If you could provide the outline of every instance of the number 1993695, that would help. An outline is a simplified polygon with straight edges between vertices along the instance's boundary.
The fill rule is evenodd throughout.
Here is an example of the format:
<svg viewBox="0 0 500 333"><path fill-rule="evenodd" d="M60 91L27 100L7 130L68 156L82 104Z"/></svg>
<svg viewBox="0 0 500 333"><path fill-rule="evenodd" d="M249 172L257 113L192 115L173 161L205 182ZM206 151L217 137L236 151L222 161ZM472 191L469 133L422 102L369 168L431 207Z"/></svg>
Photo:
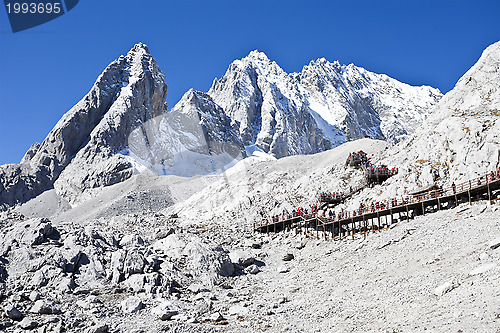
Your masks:
<svg viewBox="0 0 500 333"><path fill-rule="evenodd" d="M25 3L27 2L21 3L16 2L10 3L5 4L8 14L29 14L57 14L61 12L61 2L49 3Z"/></svg>

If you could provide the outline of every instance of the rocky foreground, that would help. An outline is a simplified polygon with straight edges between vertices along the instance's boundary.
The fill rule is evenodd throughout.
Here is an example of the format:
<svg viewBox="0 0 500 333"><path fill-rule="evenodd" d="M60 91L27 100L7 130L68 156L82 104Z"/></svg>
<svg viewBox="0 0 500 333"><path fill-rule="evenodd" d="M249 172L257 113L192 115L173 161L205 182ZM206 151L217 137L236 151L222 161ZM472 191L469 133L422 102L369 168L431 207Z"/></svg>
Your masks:
<svg viewBox="0 0 500 333"><path fill-rule="evenodd" d="M3 213L1 220L0 272L2 317L0 323L1 329L10 332L35 329L39 332L150 332L158 331L195 332L253 332L259 330L273 332L418 332L422 331L441 332L497 332L500 328L500 274L499 206L480 202L397 223L389 230L354 239L327 241L297 235L293 232L274 235L255 234L218 229L180 227L175 218L158 213L140 213L92 220L77 224L54 222L41 218L29 219L14 213Z"/></svg>

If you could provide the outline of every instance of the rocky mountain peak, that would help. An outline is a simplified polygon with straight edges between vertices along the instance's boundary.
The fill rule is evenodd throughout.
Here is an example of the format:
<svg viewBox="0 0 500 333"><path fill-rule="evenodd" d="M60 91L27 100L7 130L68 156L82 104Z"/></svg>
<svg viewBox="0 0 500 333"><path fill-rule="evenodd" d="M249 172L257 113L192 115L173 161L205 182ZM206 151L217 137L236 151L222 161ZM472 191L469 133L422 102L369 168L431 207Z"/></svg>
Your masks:
<svg viewBox="0 0 500 333"><path fill-rule="evenodd" d="M267 62L271 62L265 53L256 49L252 51L244 58L241 60L249 60Z"/></svg>
<svg viewBox="0 0 500 333"><path fill-rule="evenodd" d="M126 56L121 56L110 64L97 79L90 91L72 108L62 117L40 145L33 145L23 159L22 164L8 166L0 168L0 205L12 205L18 202L23 202L54 186L63 193L82 191L86 188L111 184L131 176L132 168L114 155L127 147L127 140L131 131L146 121L166 111L165 104L167 89L165 78L145 44L139 43L132 48Z"/></svg>
<svg viewBox="0 0 500 333"><path fill-rule="evenodd" d="M290 124L295 122L298 116L300 123L310 116L313 121L310 125L315 137L320 135L329 146L336 146L348 140L365 136L384 138L397 143L412 133L426 118L432 108L442 95L438 90L430 87L413 87L390 78L383 74L375 74L352 64L345 66L336 61L330 62L323 58L311 61L301 72L288 74L261 52L252 51L248 56L231 64L224 76L214 82L208 93L216 103L222 107L228 116L240 122L240 132L246 145L258 144L259 148L267 152L279 142L281 152L276 157L288 156L292 151L302 153L321 151L321 147L303 149L295 147L282 147L282 143L288 141L279 138L286 133L284 129L297 127Z"/></svg>
<svg viewBox="0 0 500 333"><path fill-rule="evenodd" d="M442 108L453 112L454 115L463 115L467 114L468 116L484 112L493 112L500 110L500 89L498 84L498 80L500 76L500 42L496 42L485 49L475 65L470 68L458 81L453 90L447 93L439 105ZM436 114L436 119L439 119L439 114ZM444 115L441 111L440 115Z"/></svg>

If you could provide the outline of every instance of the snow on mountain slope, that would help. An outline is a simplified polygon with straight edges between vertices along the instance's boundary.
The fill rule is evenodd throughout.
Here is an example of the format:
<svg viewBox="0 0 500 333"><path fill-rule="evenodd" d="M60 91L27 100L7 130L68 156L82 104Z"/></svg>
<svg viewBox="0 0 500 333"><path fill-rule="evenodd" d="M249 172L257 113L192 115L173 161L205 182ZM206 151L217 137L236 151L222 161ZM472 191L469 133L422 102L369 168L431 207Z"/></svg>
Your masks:
<svg viewBox="0 0 500 333"><path fill-rule="evenodd" d="M172 174L182 176L193 176L199 174L219 173L246 157L246 152L238 131L238 124L232 121L211 99L209 95L190 89L181 100L171 111L149 121L143 126L133 131L130 136L128 142L129 148L128 152L134 161L160 175Z"/></svg>
<svg viewBox="0 0 500 333"><path fill-rule="evenodd" d="M325 59L321 58L304 67L301 73L294 73L295 78L300 82L299 89L306 98L311 109L318 114L330 124L337 126L345 132L348 138L357 138L366 135L373 137L384 137L391 141L401 141L414 131L428 116L432 108L442 96L439 90L426 86L415 87L402 83L383 74L375 74L352 64L345 66L337 62L331 63Z"/></svg>
<svg viewBox="0 0 500 333"><path fill-rule="evenodd" d="M258 155L243 159L221 174L190 177L159 176L147 171L110 186L85 189L78 197L95 191L97 195L72 208L52 190L44 193L23 206L0 213L0 297L4 314L0 323L0 330L17 333L22 327L38 327L39 331L93 332L113 330L117 332L173 330L189 332L295 332L314 331L353 332L445 332L494 331L498 329L498 293L500 262L498 203L475 202L406 220L397 215L391 228L337 241L325 241L295 234L295 230L273 234L253 233L252 224L272 215L317 203L316 194L321 191L345 191L363 182L363 172L344 165L349 152L364 150L374 162L400 167L400 174L379 185L362 190L343 207L355 207L363 200L381 200L404 191L427 180L435 166L444 183L460 179L463 172L482 173L498 163L499 47L498 43L486 50L481 58L439 105L429 124L418 131L411 140L392 147L390 142L365 138L348 142L326 152L273 159L255 145L245 147ZM188 151L207 157L212 152L230 153L222 146L211 142L240 142L236 147L243 150L244 143L237 134L239 128L207 94L189 91L169 115L140 122L123 141L123 133L118 133L119 141L113 142L112 124L97 124L90 140L102 139L112 158L108 159L98 151L75 173L88 173L85 182L92 180L95 161L113 161L114 156L138 167L139 155L152 166L169 165L160 159ZM23 161L24 166L38 153L40 146L34 145ZM293 260L284 262L283 254L293 254ZM106 121L125 121L117 110L118 117ZM127 109L132 118L137 109ZM25 218L18 212L25 212L33 218Z"/></svg>
<svg viewBox="0 0 500 333"><path fill-rule="evenodd" d="M247 57L233 62L224 76L220 80L215 80L208 93L218 105L222 107L228 116L240 123L240 132L245 145L255 144L265 152L271 153L278 158L291 155L316 153L328 149L332 146L332 140L325 139L322 132L309 112L294 82L275 62L271 62L263 53L252 51ZM341 133L337 131L338 142L345 141Z"/></svg>
<svg viewBox="0 0 500 333"><path fill-rule="evenodd" d="M348 191L350 187L356 187L363 183L363 175L361 171L350 168L345 169L345 161L349 152L363 150L375 159L379 158L389 145L386 141L369 139L365 138L346 143L331 150L312 155L304 155L292 156L276 160L262 161L243 160L233 167L227 170L219 179L186 200L178 203L169 208L167 214L177 214L187 224L200 222L215 225L222 225L233 228L244 228L250 230L253 223L271 215L280 214L284 211L290 212L298 206L307 206L317 202L317 194L321 191ZM197 216L194 222L192 216Z"/></svg>
<svg viewBox="0 0 500 333"><path fill-rule="evenodd" d="M270 61L264 53L253 50L246 58L234 61L221 79L215 80L208 93L225 111L229 116L241 123L240 131L245 144L255 144L265 151L280 157L296 154L307 154L322 151L329 146L335 147L349 139L358 138L367 135L374 137L384 137L391 141L400 141L413 132L427 117L432 107L442 96L438 90L427 86L413 87L390 78L386 75L372 73L353 65L341 66L338 62L330 63L323 58L312 62L299 73L286 74L275 62Z"/></svg>
<svg viewBox="0 0 500 333"><path fill-rule="evenodd" d="M218 223L227 220L240 219L249 223L267 216L290 210L299 205L306 206L315 202L317 192L321 190L334 191L345 191L360 184L363 178L361 172L343 166L350 151L363 150L371 155L372 162L399 168L399 174L380 185L365 189L340 208L356 209L360 202L380 201L395 197L401 197L423 186L427 186L437 181L439 185L451 185L452 181L459 182L493 170L499 166L499 139L500 131L498 119L500 107L499 85L500 79L500 43L496 43L485 50L481 58L458 82L455 88L446 95L433 111L426 124L418 130L411 138L396 145L383 141L362 139L347 143L329 151L309 156L297 156L245 166L241 163L226 172L225 179L215 183L185 202L171 207L172 211L186 217L193 213L201 219Z"/></svg>
<svg viewBox="0 0 500 333"><path fill-rule="evenodd" d="M137 44L129 53L109 65L86 96L61 118L42 144L32 145L20 164L0 167L0 205L9 206L24 202L48 189L54 187L60 195L72 202L82 193L89 189L114 184L128 178L135 172L149 168L158 174L173 174L186 176L219 172L233 165L246 156L244 146L278 158L292 155L317 153L339 145L349 139L365 135L384 136L397 141L411 131L411 126L419 124L425 117L426 108L439 98L439 92L427 87L409 87L385 76L371 73L352 65L344 66L321 59L310 64L300 73L287 74L261 52L253 51L246 57L231 64L226 74L214 83L208 94L190 90L167 116L164 103L167 89L164 76L144 44Z"/></svg>

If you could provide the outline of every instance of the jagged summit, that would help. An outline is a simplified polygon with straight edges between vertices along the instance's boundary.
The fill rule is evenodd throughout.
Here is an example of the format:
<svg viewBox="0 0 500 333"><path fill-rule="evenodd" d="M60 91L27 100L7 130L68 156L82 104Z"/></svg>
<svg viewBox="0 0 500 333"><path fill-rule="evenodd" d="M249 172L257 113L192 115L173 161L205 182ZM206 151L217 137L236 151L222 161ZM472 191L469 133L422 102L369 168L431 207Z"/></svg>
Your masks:
<svg viewBox="0 0 500 333"><path fill-rule="evenodd" d="M340 140L348 137L340 125L362 128L364 119L351 118L370 106L383 125L385 119L376 102L384 96L396 106L398 100L413 92L412 106L419 100L419 90L394 83L390 78L340 64L314 60L303 73L268 75L261 74L275 67L261 68L251 63L230 71L209 94L190 89L170 112L164 112L165 79L141 48L121 58L108 67L89 94L55 127L46 141L32 146L20 165L0 166L0 202L8 205L10 193L19 203L56 178L56 189L0 214L0 294L2 313L0 328L7 333L37 328L41 332L125 332L134 331L253 332L257 331L406 332L450 332L471 331L495 332L498 328L498 286L500 282L500 239L498 235L498 189L488 187L488 202L478 196L472 206L464 202L464 188L457 184L458 197L438 202L437 211L428 205L436 191L418 203L401 204L401 196L430 175L429 168L440 165L449 172L447 179L437 179L439 184L458 179L466 165L483 174L499 161L499 113L500 51L498 47L488 50L446 97L411 139L394 146L387 141L363 138L311 156L304 153L327 148L328 129L337 128ZM399 172L378 186L364 187L331 210L297 214L297 207L315 208L319 193L349 191L364 183L364 172L344 165L349 153L363 150L375 165L386 164L399 167ZM303 154L274 160L257 149L252 157L239 161L245 149L241 134L249 134L249 141L274 154ZM338 104L340 126L335 128L325 120ZM348 222L326 220L332 215L353 217ZM392 201L390 217L377 208ZM375 212L359 215L370 203L375 202ZM70 207L63 198L75 198L82 203ZM143 166L150 168L127 179L130 173ZM247 122L242 124L227 114L229 110ZM294 223L283 223L283 216L292 213ZM266 224L267 235L253 232ZM73 140L82 140L70 156ZM58 177L56 167L64 168Z"/></svg>
<svg viewBox="0 0 500 333"><path fill-rule="evenodd" d="M132 49L128 52L128 54L135 53L145 53L150 55L150 53L149 49L147 45L141 42L135 44Z"/></svg>
<svg viewBox="0 0 500 333"><path fill-rule="evenodd" d="M271 62L270 60L265 53L256 49L252 51L244 58L242 60L248 59L264 61Z"/></svg>
<svg viewBox="0 0 500 333"><path fill-rule="evenodd" d="M438 91L429 87L411 87L382 75L372 73L352 65L345 66L322 58L312 61L299 73L288 74L275 62L258 50L251 51L247 56L232 63L223 77L214 81L208 93L190 90L172 110L171 115L165 116L167 87L165 77L145 44L139 42L126 54L111 63L98 78L89 93L62 117L44 141L31 147L19 165L5 167L0 170L0 204L9 205L25 201L54 186L60 195L72 200L88 189L114 184L130 177L137 169L137 162L144 163L158 173L166 173L165 161L177 161L180 153L191 149L200 154L226 154L225 163L237 156L245 156L244 146L250 146L278 158L292 155L322 152L352 139L367 135L397 141L404 138L423 122L432 106L441 96ZM139 139L136 143L138 160L132 159L130 137ZM162 119L150 126L145 124L158 117ZM169 143L177 145L175 149L168 148ZM174 121L169 126L167 119Z"/></svg>
<svg viewBox="0 0 500 333"><path fill-rule="evenodd" d="M167 89L165 78L145 44L139 43L134 46L126 56L122 56L110 64L97 79L89 93L60 119L41 144L32 146L19 165L4 166L0 170L0 205L12 205L18 202L23 202L54 186L63 194L77 194L87 188L113 184L131 176L132 170L129 164L115 155L119 151L125 148L130 132L144 122L166 111L165 104Z"/></svg>
<svg viewBox="0 0 500 333"><path fill-rule="evenodd" d="M372 73L364 69L353 65L342 65L337 61L332 63L323 58L311 61L301 72L288 74L262 52L252 51L248 56L231 64L224 76L214 82L208 93L216 103L220 105L229 116L241 123L240 130L243 140L248 145L256 144L261 149L278 157L287 156L294 153L305 154L321 151L328 147L334 147L350 139L368 136L388 139L395 142L401 141L414 131L428 116L431 108L442 96L439 90L429 87L413 87L390 78L386 75ZM296 140L287 140L288 133L287 128L303 128L305 123L310 135L315 139L297 147Z"/></svg>

